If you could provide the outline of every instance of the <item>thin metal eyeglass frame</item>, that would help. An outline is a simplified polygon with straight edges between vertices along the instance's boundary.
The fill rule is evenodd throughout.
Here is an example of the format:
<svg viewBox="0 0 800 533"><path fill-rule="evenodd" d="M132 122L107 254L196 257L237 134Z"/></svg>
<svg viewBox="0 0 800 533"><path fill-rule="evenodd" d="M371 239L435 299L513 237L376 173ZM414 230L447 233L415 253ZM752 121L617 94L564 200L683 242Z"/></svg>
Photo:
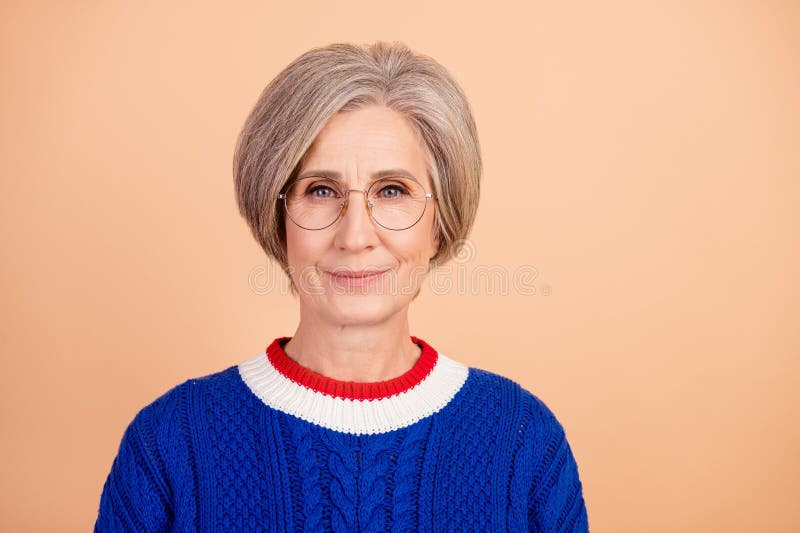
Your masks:
<svg viewBox="0 0 800 533"><path fill-rule="evenodd" d="M405 176L402 179L410 179L418 184L424 193L425 203L421 212L417 220L407 227L398 229L385 226L378 221L374 216L372 210L372 205L368 200L368 193L376 185L384 181L396 180L398 178L388 177L382 178L373 182L367 190L348 189L344 190L336 184L336 181L329 178L323 178L324 180L329 181L336 185L337 190L345 196L344 202L341 205L337 217L329 224L320 228L309 228L302 226L298 223L292 217L287 204L287 194L289 189L300 180L294 180L290 182L285 192L279 194L277 198L283 200L284 209L294 224L303 229L310 231L317 231L328 228L340 220L346 211L349 204L349 196L350 192L359 192L363 193L365 207L371 219L380 226L388 230L395 231L403 231L409 229L418 223L424 215L427 205L427 199L435 200L432 194L425 191L425 188L415 179ZM314 179L314 176L309 176L300 179Z"/></svg>

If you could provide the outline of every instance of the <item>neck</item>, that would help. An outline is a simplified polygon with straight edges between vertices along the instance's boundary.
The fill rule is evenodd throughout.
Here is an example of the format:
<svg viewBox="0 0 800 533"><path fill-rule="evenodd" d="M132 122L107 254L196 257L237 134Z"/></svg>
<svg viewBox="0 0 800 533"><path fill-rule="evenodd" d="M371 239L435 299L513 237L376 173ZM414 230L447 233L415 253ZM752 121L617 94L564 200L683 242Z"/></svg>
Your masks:
<svg viewBox="0 0 800 533"><path fill-rule="evenodd" d="M301 320L291 340L283 346L285 353L299 364L324 376L343 381L370 382L385 381L401 375L410 369L420 356L421 350L411 339L407 313L398 313L386 321L373 324L346 325L318 320L311 320L301 314Z"/></svg>

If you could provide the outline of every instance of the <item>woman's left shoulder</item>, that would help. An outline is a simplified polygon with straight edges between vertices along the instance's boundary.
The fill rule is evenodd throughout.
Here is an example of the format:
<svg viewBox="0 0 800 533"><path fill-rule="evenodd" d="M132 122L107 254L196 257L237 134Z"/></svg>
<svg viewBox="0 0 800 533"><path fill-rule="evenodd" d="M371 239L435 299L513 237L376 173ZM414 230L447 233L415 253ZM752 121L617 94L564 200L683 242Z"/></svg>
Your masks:
<svg viewBox="0 0 800 533"><path fill-rule="evenodd" d="M553 411L541 397L512 378L486 369L469 366L469 380L473 393L492 403L500 410L515 412L521 417L531 419L537 425L552 426L552 429L563 431L563 427Z"/></svg>

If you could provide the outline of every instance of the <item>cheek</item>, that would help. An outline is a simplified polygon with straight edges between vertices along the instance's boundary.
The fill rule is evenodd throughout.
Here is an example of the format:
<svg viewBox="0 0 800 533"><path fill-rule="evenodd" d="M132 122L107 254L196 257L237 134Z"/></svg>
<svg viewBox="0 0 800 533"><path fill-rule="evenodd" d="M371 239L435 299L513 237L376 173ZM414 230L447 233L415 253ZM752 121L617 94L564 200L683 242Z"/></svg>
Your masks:
<svg viewBox="0 0 800 533"><path fill-rule="evenodd" d="M410 266L419 266L417 265L427 266L431 254L433 238L429 230L420 227L420 231L409 232L397 246L398 257L403 264Z"/></svg>
<svg viewBox="0 0 800 533"><path fill-rule="evenodd" d="M286 243L287 259L290 265L296 262L297 258L298 251L297 249L298 245L298 241L297 237L296 232L293 228L286 226Z"/></svg>
<svg viewBox="0 0 800 533"><path fill-rule="evenodd" d="M298 287L302 298L308 295L312 297L319 294L319 287L323 283L318 269L318 265L325 246L323 236L316 233L296 227L286 229L287 260L294 283Z"/></svg>
<svg viewBox="0 0 800 533"><path fill-rule="evenodd" d="M299 228L295 227L287 227L286 232L286 237L287 259L290 265L295 267L295 269L302 268L307 265L316 264L316 251L320 246L318 242L320 236Z"/></svg>

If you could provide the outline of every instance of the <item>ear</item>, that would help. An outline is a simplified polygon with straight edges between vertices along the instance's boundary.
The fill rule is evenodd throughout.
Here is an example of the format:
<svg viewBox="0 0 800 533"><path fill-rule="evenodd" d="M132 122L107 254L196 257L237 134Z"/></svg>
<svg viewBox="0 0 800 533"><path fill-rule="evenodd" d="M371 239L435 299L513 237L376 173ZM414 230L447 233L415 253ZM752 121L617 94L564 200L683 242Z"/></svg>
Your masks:
<svg viewBox="0 0 800 533"><path fill-rule="evenodd" d="M439 247L440 241L438 227L434 226L432 233L431 241L429 251L428 253L429 261L437 254Z"/></svg>

